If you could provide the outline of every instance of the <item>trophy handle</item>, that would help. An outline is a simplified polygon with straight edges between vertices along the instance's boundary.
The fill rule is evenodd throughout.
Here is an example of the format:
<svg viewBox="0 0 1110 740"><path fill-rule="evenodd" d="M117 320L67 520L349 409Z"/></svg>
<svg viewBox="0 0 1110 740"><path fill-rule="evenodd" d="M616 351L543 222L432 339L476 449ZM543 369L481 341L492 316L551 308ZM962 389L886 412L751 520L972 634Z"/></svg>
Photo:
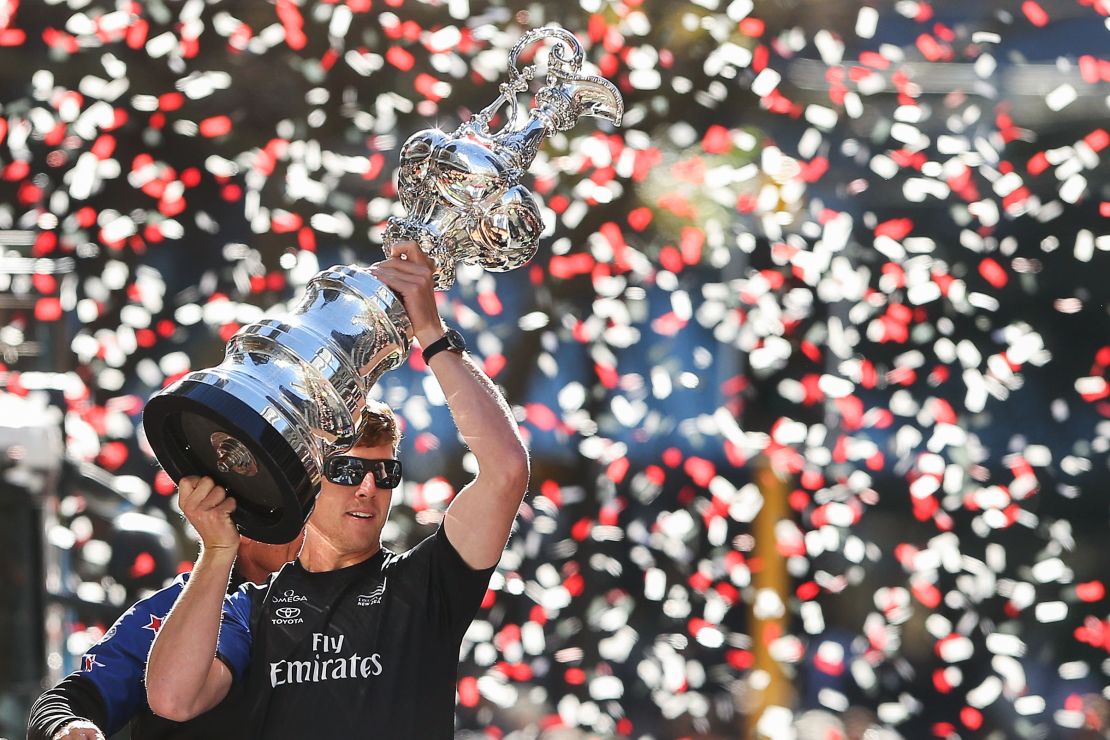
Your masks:
<svg viewBox="0 0 1110 740"><path fill-rule="evenodd" d="M581 116L600 117L620 126L624 110L623 99L615 85L602 77L580 73L585 55L577 38L570 32L558 27L544 27L526 32L514 47L510 55L510 84L520 84L519 78L523 78L525 86L535 73L534 64L519 70L518 58L523 49L536 42L550 37L558 42L551 49L547 64L546 84L536 95L538 101L547 109L556 128L563 131L573 128Z"/></svg>
<svg viewBox="0 0 1110 740"><path fill-rule="evenodd" d="M519 75L534 74L534 65L530 65L521 71L518 65L518 58L523 49L532 44L547 38L554 38L562 44L554 47L553 46L548 64L548 82L552 82L553 75L557 78L567 78L576 75L580 69L584 58L583 50L575 35L559 27L549 26L530 30L520 37L510 54L510 80ZM567 50L571 56L567 59Z"/></svg>
<svg viewBox="0 0 1110 740"><path fill-rule="evenodd" d="M489 124L496 113L503 105L508 104L509 108L506 114L504 123L498 134L502 133L511 127L515 121L519 110L518 101L518 95L528 89L535 72L534 66L527 67L523 70L519 70L513 65L509 72L510 78L509 82L503 83L499 86L499 96L489 105L456 130L456 136L462 135L469 131L482 136L490 137Z"/></svg>
<svg viewBox="0 0 1110 740"><path fill-rule="evenodd" d="M508 134L517 132L518 96L527 91L536 74L536 64L520 67L519 58L524 49L533 44L550 38L558 42L551 49L547 64L546 84L536 95L538 101L550 111L552 124L559 130L570 130L581 116L600 117L620 126L623 115L623 99L616 87L604 78L580 73L584 58L582 46L572 33L557 27L544 27L526 32L512 49L508 70L509 80L499 86L499 96L489 105L458 128L455 135L459 136L469 132L495 139L505 139ZM490 132L489 123L500 108L509 105L503 126L495 133Z"/></svg>

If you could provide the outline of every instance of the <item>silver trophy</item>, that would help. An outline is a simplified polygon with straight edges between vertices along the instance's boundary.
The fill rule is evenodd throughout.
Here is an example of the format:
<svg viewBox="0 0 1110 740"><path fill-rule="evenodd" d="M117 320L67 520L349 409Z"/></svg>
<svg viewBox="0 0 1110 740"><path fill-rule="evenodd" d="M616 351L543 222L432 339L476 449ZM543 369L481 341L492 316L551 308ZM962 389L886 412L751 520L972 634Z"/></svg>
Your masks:
<svg viewBox="0 0 1110 740"><path fill-rule="evenodd" d="M399 298L362 267L336 265L313 276L293 313L245 326L228 341L224 362L216 367L193 372L152 397L144 409L143 428L158 461L174 480L191 475L210 475L238 501L234 519L242 534L265 543L290 542L306 522L320 488L323 463L328 455L348 449L357 437L357 421L371 388L383 373L400 365L408 355L413 330ZM624 112L617 88L603 78L582 74L583 52L575 36L561 28L546 27L527 32L511 51L508 82L501 84L497 99L450 135L434 128L413 134L402 147L398 189L407 217L389 219L384 239L386 250L397 241L415 240L436 262L435 287L443 291L453 284L457 263L476 264L496 272L522 267L535 253L543 222L531 192L519 183L546 136L572 128L582 116L600 117L619 125ZM525 120L519 120L517 97L529 89L535 67L518 68L518 57L526 46L550 38L558 43L550 49L546 80ZM507 105L504 127L492 133L489 126L499 109Z"/></svg>

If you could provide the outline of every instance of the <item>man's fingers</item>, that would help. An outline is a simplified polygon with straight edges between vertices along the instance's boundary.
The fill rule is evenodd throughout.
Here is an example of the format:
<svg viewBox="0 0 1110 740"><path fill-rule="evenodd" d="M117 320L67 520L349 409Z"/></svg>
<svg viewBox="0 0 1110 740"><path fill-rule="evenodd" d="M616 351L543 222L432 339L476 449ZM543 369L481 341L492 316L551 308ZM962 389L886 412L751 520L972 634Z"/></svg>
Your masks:
<svg viewBox="0 0 1110 740"><path fill-rule="evenodd" d="M53 740L104 740L104 736L100 730L91 722L82 720L69 723L53 735Z"/></svg>
<svg viewBox="0 0 1110 740"><path fill-rule="evenodd" d="M430 266L414 263L404 262L394 259L388 261L377 263L372 271L376 274L403 277L407 277L419 280L426 280L430 279L432 272Z"/></svg>
<svg viewBox="0 0 1110 740"><path fill-rule="evenodd" d="M424 284L420 277L411 275L386 267L386 268L375 270L374 274L391 289L403 293L421 289Z"/></svg>
<svg viewBox="0 0 1110 740"><path fill-rule="evenodd" d="M226 490L221 486L214 485L204 498L199 501L197 507L199 511L204 511L214 509L227 499Z"/></svg>
<svg viewBox="0 0 1110 740"><path fill-rule="evenodd" d="M212 508L216 511L229 514L234 511L236 507L236 503L235 499L229 496Z"/></svg>
<svg viewBox="0 0 1110 740"><path fill-rule="evenodd" d="M412 261L393 258L385 262L377 263L377 266L395 273L417 277L430 276L432 272L431 266Z"/></svg>
<svg viewBox="0 0 1110 740"><path fill-rule="evenodd" d="M197 476L190 476L182 479L178 486L179 502L180 507L184 510L192 506L194 502L200 500L207 491L204 487L204 481L207 479Z"/></svg>
<svg viewBox="0 0 1110 740"><path fill-rule="evenodd" d="M181 479L178 484L178 493L181 500L185 500L190 497L201 479L201 477L193 475L194 476L186 476Z"/></svg>
<svg viewBox="0 0 1110 740"><path fill-rule="evenodd" d="M393 258L411 259L419 254L423 253L418 244L413 241L401 241L392 245L390 252L387 256Z"/></svg>
<svg viewBox="0 0 1110 740"><path fill-rule="evenodd" d="M211 491L215 486L215 482L212 478L205 476L199 479L193 490L192 497L195 500L203 500Z"/></svg>
<svg viewBox="0 0 1110 740"><path fill-rule="evenodd" d="M379 276L383 278L382 281L388 287L397 292L406 293L420 288L420 283L412 279L401 276Z"/></svg>
<svg viewBox="0 0 1110 740"><path fill-rule="evenodd" d="M388 255L391 260L431 270L435 268L435 261L429 254L425 252L414 242L402 242L394 246Z"/></svg>
<svg viewBox="0 0 1110 740"><path fill-rule="evenodd" d="M210 493L215 486L215 482L210 478L206 476L198 479L189 491L184 488L179 488L179 504L182 510L191 509L201 504Z"/></svg>

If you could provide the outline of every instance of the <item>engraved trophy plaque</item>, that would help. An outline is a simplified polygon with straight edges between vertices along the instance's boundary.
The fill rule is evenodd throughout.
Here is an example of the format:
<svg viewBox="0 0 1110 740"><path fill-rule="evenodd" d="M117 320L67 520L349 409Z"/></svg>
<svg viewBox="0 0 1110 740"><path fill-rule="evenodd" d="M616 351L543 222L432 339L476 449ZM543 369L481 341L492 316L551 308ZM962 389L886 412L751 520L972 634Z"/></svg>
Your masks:
<svg viewBox="0 0 1110 740"><path fill-rule="evenodd" d="M359 266L334 266L315 275L290 315L245 326L230 339L221 365L190 373L150 398L144 412L143 429L160 464L175 481L187 475L210 475L238 501L233 519L244 536L276 544L293 540L309 516L319 489L326 456L346 450L357 437L357 420L373 385L383 373L400 365L408 355L413 332L400 300L385 285ZM620 125L624 106L617 88L605 79L581 73L583 54L576 37L561 28L546 27L526 32L510 53L509 80L501 85L496 100L451 134L433 128L413 134L402 147L398 189L407 217L390 219L384 237L386 250L397 241L415 240L436 262L435 287L443 291L453 284L456 264L476 264L496 272L522 267L535 253L543 223L532 193L519 183L546 136L573 128L582 116L599 117ZM518 96L528 90L536 68L518 68L518 56L529 44L553 38L545 81L525 119L518 121ZM491 133L490 122L501 107L507 106L504 127Z"/></svg>

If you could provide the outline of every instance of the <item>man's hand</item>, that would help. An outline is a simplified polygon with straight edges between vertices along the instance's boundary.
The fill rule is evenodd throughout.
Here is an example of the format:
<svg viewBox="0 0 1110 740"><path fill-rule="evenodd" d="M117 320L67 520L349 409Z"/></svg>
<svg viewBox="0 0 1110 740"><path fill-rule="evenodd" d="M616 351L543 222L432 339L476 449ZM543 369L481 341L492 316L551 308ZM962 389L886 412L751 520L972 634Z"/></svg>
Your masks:
<svg viewBox="0 0 1110 740"><path fill-rule="evenodd" d="M93 723L85 720L77 720L68 723L59 730L53 735L52 740L105 740L105 737L98 727Z"/></svg>
<svg viewBox="0 0 1110 740"><path fill-rule="evenodd" d="M209 477L187 476L179 482L179 505L185 517L197 531L204 548L210 550L220 549L237 550L240 539L239 533L231 519L231 513L235 508L236 504L235 500L227 496L225 490Z"/></svg>
<svg viewBox="0 0 1110 740"><path fill-rule="evenodd" d="M435 297L433 276L434 264L431 258L421 250L415 242L407 241L395 244L388 259L370 266L369 271L400 297L413 328L414 334L425 346L443 335L445 327L439 315Z"/></svg>
<svg viewBox="0 0 1110 740"><path fill-rule="evenodd" d="M189 580L156 634L147 662L145 683L148 707L158 716L183 723L214 707L228 694L232 681L231 670L216 656L223 602L241 538L231 519L236 504L211 477L188 476L179 482L179 505L184 515L200 536L202 547Z"/></svg>

